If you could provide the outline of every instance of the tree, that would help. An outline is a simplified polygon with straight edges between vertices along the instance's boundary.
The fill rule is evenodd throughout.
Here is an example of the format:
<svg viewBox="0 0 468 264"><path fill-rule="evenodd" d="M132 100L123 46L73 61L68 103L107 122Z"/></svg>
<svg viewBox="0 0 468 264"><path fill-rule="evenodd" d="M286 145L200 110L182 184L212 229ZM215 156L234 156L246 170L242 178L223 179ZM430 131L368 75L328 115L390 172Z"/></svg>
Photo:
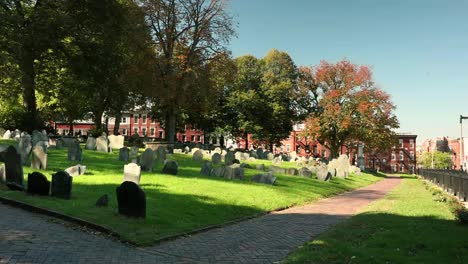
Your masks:
<svg viewBox="0 0 468 264"><path fill-rule="evenodd" d="M170 143L174 143L177 119L181 117L183 105L194 104L191 94L198 88L191 85L202 76L198 73L203 69L205 64L217 54L226 52L225 46L234 32L232 18L226 11L225 1L219 0L139 0L139 4L145 10L146 18L149 24L156 51L157 67L155 74L160 82L159 86L150 91L149 95L153 97L157 106L161 111L161 116L165 125L167 139Z"/></svg>
<svg viewBox="0 0 468 264"><path fill-rule="evenodd" d="M345 60L333 64L323 61L315 68L308 71L302 70L303 76L309 80L310 88L311 101L315 103L314 110L306 121L304 134L312 137L330 150L332 158L338 156L341 146L358 141L365 143L368 149L384 148L393 144L395 136L393 129L398 128L399 124L397 118L393 112L395 107L392 103L388 94L374 86L370 69L365 66L359 66Z"/></svg>
<svg viewBox="0 0 468 264"><path fill-rule="evenodd" d="M418 158L418 164L425 168L444 169L448 169L452 168L452 162L451 153L445 152L436 151L432 152L425 152L421 155Z"/></svg>

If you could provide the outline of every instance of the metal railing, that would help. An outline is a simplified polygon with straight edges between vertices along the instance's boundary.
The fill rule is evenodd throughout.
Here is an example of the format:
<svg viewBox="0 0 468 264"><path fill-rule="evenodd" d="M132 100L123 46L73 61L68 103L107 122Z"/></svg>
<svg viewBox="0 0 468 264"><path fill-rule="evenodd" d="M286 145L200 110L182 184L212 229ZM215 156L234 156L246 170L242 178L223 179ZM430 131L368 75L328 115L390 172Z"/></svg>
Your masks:
<svg viewBox="0 0 468 264"><path fill-rule="evenodd" d="M453 195L458 197L462 201L468 201L468 175L466 172L454 170L449 170L427 169L419 169L419 175L437 185L445 191Z"/></svg>

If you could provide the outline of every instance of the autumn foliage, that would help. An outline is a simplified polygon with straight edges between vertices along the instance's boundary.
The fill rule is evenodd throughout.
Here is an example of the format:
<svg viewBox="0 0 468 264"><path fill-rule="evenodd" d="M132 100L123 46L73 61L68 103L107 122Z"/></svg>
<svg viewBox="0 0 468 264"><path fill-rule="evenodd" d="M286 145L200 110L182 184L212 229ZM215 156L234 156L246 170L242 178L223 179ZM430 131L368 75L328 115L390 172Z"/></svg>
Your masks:
<svg viewBox="0 0 468 264"><path fill-rule="evenodd" d="M342 145L350 146L356 142L364 142L368 152L377 151L393 144L394 133L392 129L399 128L399 123L394 113L395 107L387 93L377 88L372 80L372 74L369 67L353 64L346 60L333 64L323 61L317 66L312 68L306 67L299 68L301 79L300 84L304 89L308 89L315 108L307 119L304 134L312 137L331 150L331 157L337 156Z"/></svg>

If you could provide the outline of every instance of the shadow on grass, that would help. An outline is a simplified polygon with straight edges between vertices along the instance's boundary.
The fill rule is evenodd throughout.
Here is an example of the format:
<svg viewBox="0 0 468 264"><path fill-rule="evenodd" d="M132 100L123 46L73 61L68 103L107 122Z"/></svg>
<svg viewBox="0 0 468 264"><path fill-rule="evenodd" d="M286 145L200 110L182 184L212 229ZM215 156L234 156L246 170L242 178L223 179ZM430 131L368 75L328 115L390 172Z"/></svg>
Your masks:
<svg viewBox="0 0 468 264"><path fill-rule="evenodd" d="M466 241L468 234L468 228L453 220L446 220L433 216L420 216L414 217L383 213L365 213L354 216L350 220L340 224L301 247L295 252L289 256L285 263L468 263L468 245ZM318 216L310 215L311 220Z"/></svg>

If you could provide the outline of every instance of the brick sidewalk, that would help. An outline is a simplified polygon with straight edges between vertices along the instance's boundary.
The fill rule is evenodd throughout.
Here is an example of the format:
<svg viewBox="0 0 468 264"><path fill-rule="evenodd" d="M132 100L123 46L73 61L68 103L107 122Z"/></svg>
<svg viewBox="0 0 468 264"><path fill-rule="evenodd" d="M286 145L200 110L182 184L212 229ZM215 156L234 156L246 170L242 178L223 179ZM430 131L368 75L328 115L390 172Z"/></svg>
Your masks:
<svg viewBox="0 0 468 264"><path fill-rule="evenodd" d="M383 197L386 193L399 184L400 178L387 178L375 184L323 200L310 205L288 209L225 227L170 241L149 248L134 248L103 237L68 228L64 225L55 223L53 218L34 214L0 204L1 215L0 222L0 263L163 263L273 263L281 261L287 254L305 242L309 241L328 228L348 218L363 208L371 202Z"/></svg>

